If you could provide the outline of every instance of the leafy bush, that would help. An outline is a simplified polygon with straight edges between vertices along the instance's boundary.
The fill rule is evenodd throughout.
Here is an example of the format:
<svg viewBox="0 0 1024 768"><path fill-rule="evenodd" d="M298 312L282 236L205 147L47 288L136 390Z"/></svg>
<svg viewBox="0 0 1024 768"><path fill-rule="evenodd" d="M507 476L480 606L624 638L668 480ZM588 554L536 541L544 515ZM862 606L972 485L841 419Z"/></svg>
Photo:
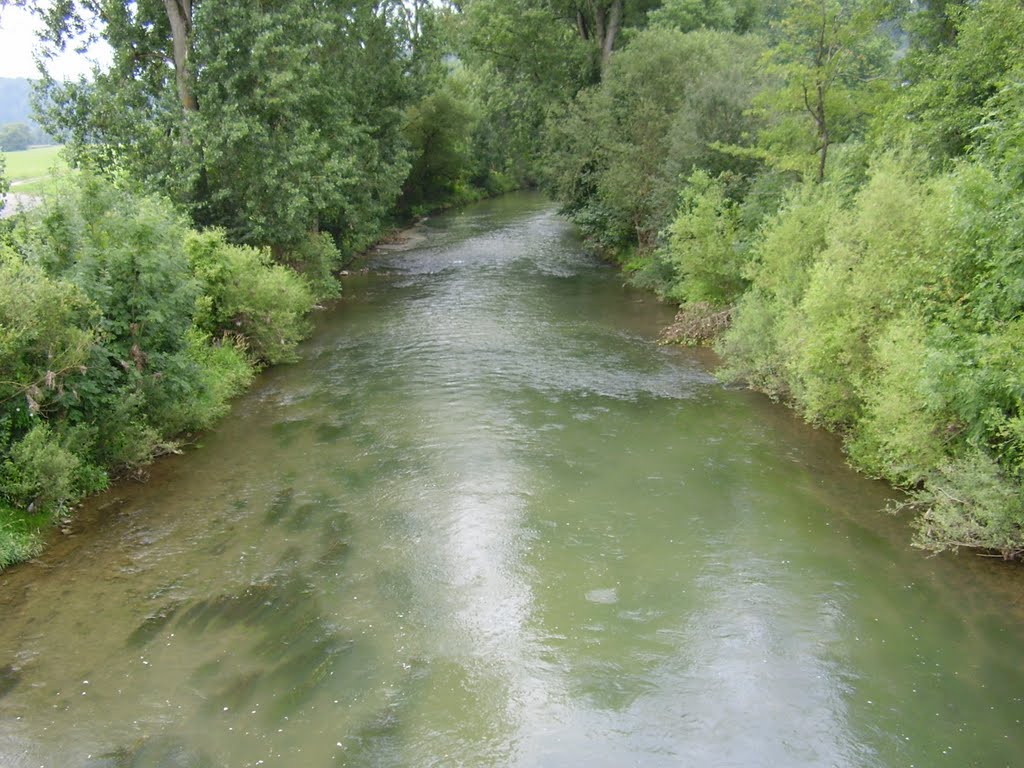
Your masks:
<svg viewBox="0 0 1024 768"><path fill-rule="evenodd" d="M51 279L40 268L27 264L8 247L0 245L0 435L15 413L47 413L53 409L60 394L78 378L98 337L98 311L79 288L65 281Z"/></svg>
<svg viewBox="0 0 1024 768"><path fill-rule="evenodd" d="M472 169L471 140L475 119L469 102L459 94L446 89L433 92L407 110L404 132L410 148L412 166L404 185L400 206L416 214L426 213L430 208L442 205L454 197L461 184L467 180Z"/></svg>
<svg viewBox="0 0 1024 768"><path fill-rule="evenodd" d="M919 179L912 165L897 158L882 157L876 164L868 182L848 207L832 219L826 247L812 268L800 309L805 326L814 332L808 333L793 362L798 403L809 419L831 426L850 427L862 411L864 389L879 372L874 354L874 342L885 333L886 325L916 305L926 309L929 296L940 289L957 254L951 247L946 214L948 204L947 189Z"/></svg>
<svg viewBox="0 0 1024 768"><path fill-rule="evenodd" d="M944 461L936 470L926 487L915 494L913 505L923 511L917 522L916 543L927 550L941 551L966 547L996 550L1008 558L1024 555L1024 498L1018 486L1010 482L994 460L982 451L976 449L961 457Z"/></svg>
<svg viewBox="0 0 1024 768"><path fill-rule="evenodd" d="M288 251L285 261L306 280L313 293L313 299L317 301L338 296L341 290L341 286L334 274L341 269L342 255L329 234L321 232L310 234Z"/></svg>
<svg viewBox="0 0 1024 768"><path fill-rule="evenodd" d="M695 171L688 180L681 194L681 204L675 219L669 227L665 259L675 266L678 278L669 293L670 297L680 302L708 302L719 306L733 302L746 287L744 276L745 246L739 218L739 206L726 195L725 186L721 179L712 179L705 171Z"/></svg>
<svg viewBox="0 0 1024 768"><path fill-rule="evenodd" d="M755 66L763 44L756 37L704 30L684 34L676 29L654 28L638 33L628 47L617 53L600 85L581 92L559 117L550 121L547 138L545 185L562 202L584 233L611 251L631 244L651 248L671 221L679 201L679 181L701 167L714 176L726 171L752 170L754 163L740 153L725 152L722 147L744 143L755 122L747 110L762 81Z"/></svg>
<svg viewBox="0 0 1024 768"><path fill-rule="evenodd" d="M24 515L21 511L0 502L0 570L14 564L28 560L40 552L43 545L41 531L50 521L41 517Z"/></svg>
<svg viewBox="0 0 1024 768"><path fill-rule="evenodd" d="M936 379L936 351L930 346L926 324L920 317L907 315L888 325L883 336L874 343L874 351L877 374L868 381L863 392L863 415L852 431L848 449L853 462L873 475L883 477L904 485L917 485L944 459L949 447L948 442L958 431L939 389Z"/></svg>
<svg viewBox="0 0 1024 768"><path fill-rule="evenodd" d="M135 469L173 447L177 434L208 427L227 410L229 399L250 383L256 363L289 359L308 325L304 317L314 299L307 280L285 266L273 264L267 252L228 244L222 232L192 233L165 200L136 194L119 184L85 174L68 181L37 211L24 216L10 243L0 246L0 567L35 554L40 526L83 496L106 486L108 473ZM311 238L303 257L310 268L329 278L338 253L327 236Z"/></svg>
<svg viewBox="0 0 1024 768"><path fill-rule="evenodd" d="M210 230L188 235L186 246L190 263L203 288L202 295L195 307L195 326L213 338L227 333L240 336L253 360L270 364L294 360L295 346L308 332L309 326L306 316L315 301L312 292L304 280L285 266L273 264L267 251L228 244L222 231Z"/></svg>
<svg viewBox="0 0 1024 768"><path fill-rule="evenodd" d="M0 486L3 500L11 505L26 509L30 512L50 516L60 512L87 493L103 488L105 478L87 465L77 456L62 445L46 424L38 424L10 448L0 468Z"/></svg>
<svg viewBox="0 0 1024 768"><path fill-rule="evenodd" d="M740 380L775 397L790 395L797 382L793 364L807 336L816 331L807 327L800 308L807 288L811 271L827 244L828 233L839 208L839 201L826 187L806 185L796 189L782 209L766 222L752 246L752 253L744 274L752 287L739 298L731 326L718 346L727 361L721 373L724 378Z"/></svg>

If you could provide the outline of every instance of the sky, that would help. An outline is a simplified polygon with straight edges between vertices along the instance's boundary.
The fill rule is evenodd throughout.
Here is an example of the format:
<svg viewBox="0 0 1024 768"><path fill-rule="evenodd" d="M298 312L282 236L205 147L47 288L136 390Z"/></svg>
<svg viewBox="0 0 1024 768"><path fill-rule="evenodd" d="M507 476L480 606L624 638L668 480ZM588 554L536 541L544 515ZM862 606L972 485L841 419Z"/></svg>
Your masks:
<svg viewBox="0 0 1024 768"><path fill-rule="evenodd" d="M33 52L37 44L36 33L38 22L26 9L11 7L0 2L0 77L24 77L34 79L40 77L33 59ZM88 75L91 70L91 59L95 58L95 54L84 56L69 50L64 54L52 62L49 68L52 74L58 79L74 79L81 75Z"/></svg>

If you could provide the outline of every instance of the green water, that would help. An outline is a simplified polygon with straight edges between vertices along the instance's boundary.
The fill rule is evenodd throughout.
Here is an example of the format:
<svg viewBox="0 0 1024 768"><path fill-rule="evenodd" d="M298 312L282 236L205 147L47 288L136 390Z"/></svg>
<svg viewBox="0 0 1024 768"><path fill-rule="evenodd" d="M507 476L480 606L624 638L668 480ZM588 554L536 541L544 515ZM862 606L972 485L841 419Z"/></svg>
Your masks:
<svg viewBox="0 0 1024 768"><path fill-rule="evenodd" d="M321 316L300 364L268 372L199 449L159 462L146 485L124 483L93 502L39 562L0 576L0 767L441 766L1019 766L1024 745L1024 604L1020 569L972 556L929 558L909 547L906 523L879 511L893 492L848 470L835 442L754 393L722 387L708 373L708 356L653 343L672 311L622 286L619 274L584 255L570 228L538 197L520 194L428 221L410 249L377 258L378 275L352 279L343 302Z"/></svg>

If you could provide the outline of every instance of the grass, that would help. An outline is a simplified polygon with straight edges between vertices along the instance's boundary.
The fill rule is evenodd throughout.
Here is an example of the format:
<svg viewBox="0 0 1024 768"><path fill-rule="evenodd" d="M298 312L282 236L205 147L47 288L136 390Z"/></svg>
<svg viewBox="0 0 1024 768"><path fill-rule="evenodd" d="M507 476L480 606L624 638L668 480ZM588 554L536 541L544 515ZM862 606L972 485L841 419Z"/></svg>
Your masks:
<svg viewBox="0 0 1024 768"><path fill-rule="evenodd" d="M12 183L11 191L24 194L39 194L51 177L68 169L61 153L62 146L48 146L13 152L2 152L5 167L4 174Z"/></svg>
<svg viewBox="0 0 1024 768"><path fill-rule="evenodd" d="M6 506L0 501L0 571L16 563L25 561L38 554L42 547L42 531L49 526L49 520L42 516L26 516L22 513Z"/></svg>

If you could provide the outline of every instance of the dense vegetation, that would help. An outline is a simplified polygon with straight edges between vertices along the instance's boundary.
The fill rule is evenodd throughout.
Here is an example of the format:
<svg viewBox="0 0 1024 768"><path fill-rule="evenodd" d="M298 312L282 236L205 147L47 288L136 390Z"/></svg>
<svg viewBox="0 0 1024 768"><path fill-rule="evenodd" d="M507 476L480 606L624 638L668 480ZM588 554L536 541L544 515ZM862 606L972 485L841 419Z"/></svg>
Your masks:
<svg viewBox="0 0 1024 768"><path fill-rule="evenodd" d="M977 547L1014 557L1024 553L1024 359L1019 352L1024 336L1024 67L1024 10L1016 0L912 4L893 0L467 0L448 4L392 0L135 3L69 0L48 11L45 55L90 27L111 45L114 64L88 81L46 82L40 95L43 127L64 140L79 175L4 235L0 295L0 565L31 553L36 531L115 473L137 469L181 435L211 423L259 365L289 358L311 304L338 291L333 272L400 218L535 182L550 191L597 249L621 262L634 281L683 306L691 318L732 319L716 343L724 358L723 374L788 402L809 420L842 433L853 464L908 489L920 545L933 549Z"/></svg>
<svg viewBox="0 0 1024 768"><path fill-rule="evenodd" d="M725 359L724 375L786 400L811 421L841 433L855 466L912 491L907 507L917 512L917 543L932 550L978 546L1013 558L1024 553L1024 358L1021 354L1024 328L1024 67L1024 7L1012 0L906 6L858 0L793 0L775 5L667 0L612 58L600 82L582 90L547 124L545 181L596 245L620 259L638 282L700 314L727 312L734 322L717 344Z"/></svg>
<svg viewBox="0 0 1024 768"><path fill-rule="evenodd" d="M177 4L98 2L41 4L48 25L42 55L68 44L89 24L114 50L111 69L74 83L45 80L39 94L43 124L66 141L66 154L78 171L60 182L39 208L7 221L0 233L0 568L36 553L42 531L115 476L137 473L155 456L175 449L184 437L213 423L259 367L291 359L315 303L339 293L335 274L345 261L396 223L428 210L511 188L521 182L500 153L479 151L482 143L500 141L487 127L488 113L468 75L449 57L447 12L412 4L359 1L327 4L287 0L256 5L229 0Z"/></svg>

